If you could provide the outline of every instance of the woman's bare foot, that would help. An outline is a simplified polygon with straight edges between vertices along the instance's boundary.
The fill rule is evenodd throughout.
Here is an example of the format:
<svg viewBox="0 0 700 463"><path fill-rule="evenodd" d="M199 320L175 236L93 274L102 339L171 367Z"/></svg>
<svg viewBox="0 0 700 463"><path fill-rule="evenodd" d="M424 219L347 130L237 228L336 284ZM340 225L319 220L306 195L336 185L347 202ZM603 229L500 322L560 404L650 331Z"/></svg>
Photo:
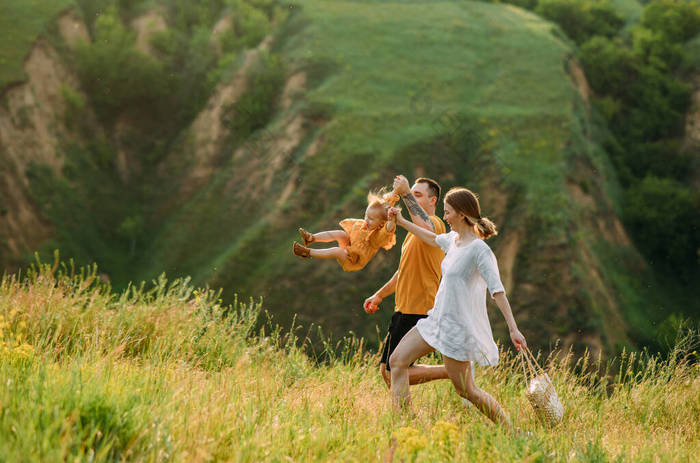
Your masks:
<svg viewBox="0 0 700 463"><path fill-rule="evenodd" d="M299 232L301 237L305 247L306 246L307 246L315 241L314 235L308 232L302 228L299 228Z"/></svg>
<svg viewBox="0 0 700 463"><path fill-rule="evenodd" d="M310 258L310 250L296 242L294 242L293 247L293 254L301 258Z"/></svg>

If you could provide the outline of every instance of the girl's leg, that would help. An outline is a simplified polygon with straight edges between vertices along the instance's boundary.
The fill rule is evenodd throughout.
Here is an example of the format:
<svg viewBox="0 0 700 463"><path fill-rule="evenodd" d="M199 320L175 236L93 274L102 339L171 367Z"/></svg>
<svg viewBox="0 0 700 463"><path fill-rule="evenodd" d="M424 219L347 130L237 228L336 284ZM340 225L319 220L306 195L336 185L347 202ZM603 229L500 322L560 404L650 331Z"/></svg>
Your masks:
<svg viewBox="0 0 700 463"><path fill-rule="evenodd" d="M443 356L448 375L459 395L467 399L473 404L490 419L495 423L510 427L511 423L509 417L497 401L489 394L476 386L473 378L471 362L464 362Z"/></svg>
<svg viewBox="0 0 700 463"><path fill-rule="evenodd" d="M310 252L310 256L315 258L328 259L340 259L341 262L344 262L347 257L347 251L339 247L331 247L333 248L321 249L316 249L308 248Z"/></svg>
<svg viewBox="0 0 700 463"><path fill-rule="evenodd" d="M389 359L391 374L391 399L394 410L399 411L408 406L410 402L409 381L409 365L419 358L435 350L424 341L415 325L401 340Z"/></svg>
<svg viewBox="0 0 700 463"><path fill-rule="evenodd" d="M328 242L337 241L342 249L349 245L349 237L345 231L341 230L333 230L331 231L324 231L317 233L313 234L314 242Z"/></svg>

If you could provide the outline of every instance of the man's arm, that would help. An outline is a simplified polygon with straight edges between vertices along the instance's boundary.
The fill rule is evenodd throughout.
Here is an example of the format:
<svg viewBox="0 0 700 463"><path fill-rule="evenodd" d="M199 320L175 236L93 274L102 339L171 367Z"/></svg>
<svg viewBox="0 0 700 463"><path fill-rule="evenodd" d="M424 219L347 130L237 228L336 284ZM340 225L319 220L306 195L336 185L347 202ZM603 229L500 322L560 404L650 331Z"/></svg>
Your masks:
<svg viewBox="0 0 700 463"><path fill-rule="evenodd" d="M371 296L365 300L364 304L364 308L366 312L370 314L374 313L377 309L383 298L388 296L395 292L397 284L398 276L398 271L396 271L392 278L376 292Z"/></svg>
<svg viewBox="0 0 700 463"><path fill-rule="evenodd" d="M420 227L435 232L435 226L429 216L419 204L410 189L408 181L403 175L400 175L395 178L393 187L395 192L400 195L407 208L413 222Z"/></svg>

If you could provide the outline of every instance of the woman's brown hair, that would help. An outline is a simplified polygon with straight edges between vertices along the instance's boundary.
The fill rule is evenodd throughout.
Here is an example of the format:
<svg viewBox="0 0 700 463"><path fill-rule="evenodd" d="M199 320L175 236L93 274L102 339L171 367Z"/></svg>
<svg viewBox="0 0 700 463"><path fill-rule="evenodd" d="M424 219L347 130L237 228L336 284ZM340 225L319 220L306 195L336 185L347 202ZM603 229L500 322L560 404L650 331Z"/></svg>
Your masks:
<svg viewBox="0 0 700 463"><path fill-rule="evenodd" d="M486 217L481 217L481 210L477 195L468 189L461 187L456 187L449 190L444 199L455 211L464 215L466 223L472 226L475 226L478 233L482 239L487 239L498 234L495 224L491 220Z"/></svg>

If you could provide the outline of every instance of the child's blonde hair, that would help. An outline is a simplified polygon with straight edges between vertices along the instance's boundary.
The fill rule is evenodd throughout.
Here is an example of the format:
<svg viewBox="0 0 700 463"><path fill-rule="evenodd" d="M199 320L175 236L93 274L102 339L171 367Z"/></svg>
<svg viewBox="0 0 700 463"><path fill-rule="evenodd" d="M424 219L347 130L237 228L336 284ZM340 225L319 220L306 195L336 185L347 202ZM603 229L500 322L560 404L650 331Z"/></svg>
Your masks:
<svg viewBox="0 0 700 463"><path fill-rule="evenodd" d="M388 220L388 210L396 204L399 199L399 195L390 190L386 187L382 187L381 189L374 191L370 191L367 196L368 208L376 209L381 211L384 220Z"/></svg>

